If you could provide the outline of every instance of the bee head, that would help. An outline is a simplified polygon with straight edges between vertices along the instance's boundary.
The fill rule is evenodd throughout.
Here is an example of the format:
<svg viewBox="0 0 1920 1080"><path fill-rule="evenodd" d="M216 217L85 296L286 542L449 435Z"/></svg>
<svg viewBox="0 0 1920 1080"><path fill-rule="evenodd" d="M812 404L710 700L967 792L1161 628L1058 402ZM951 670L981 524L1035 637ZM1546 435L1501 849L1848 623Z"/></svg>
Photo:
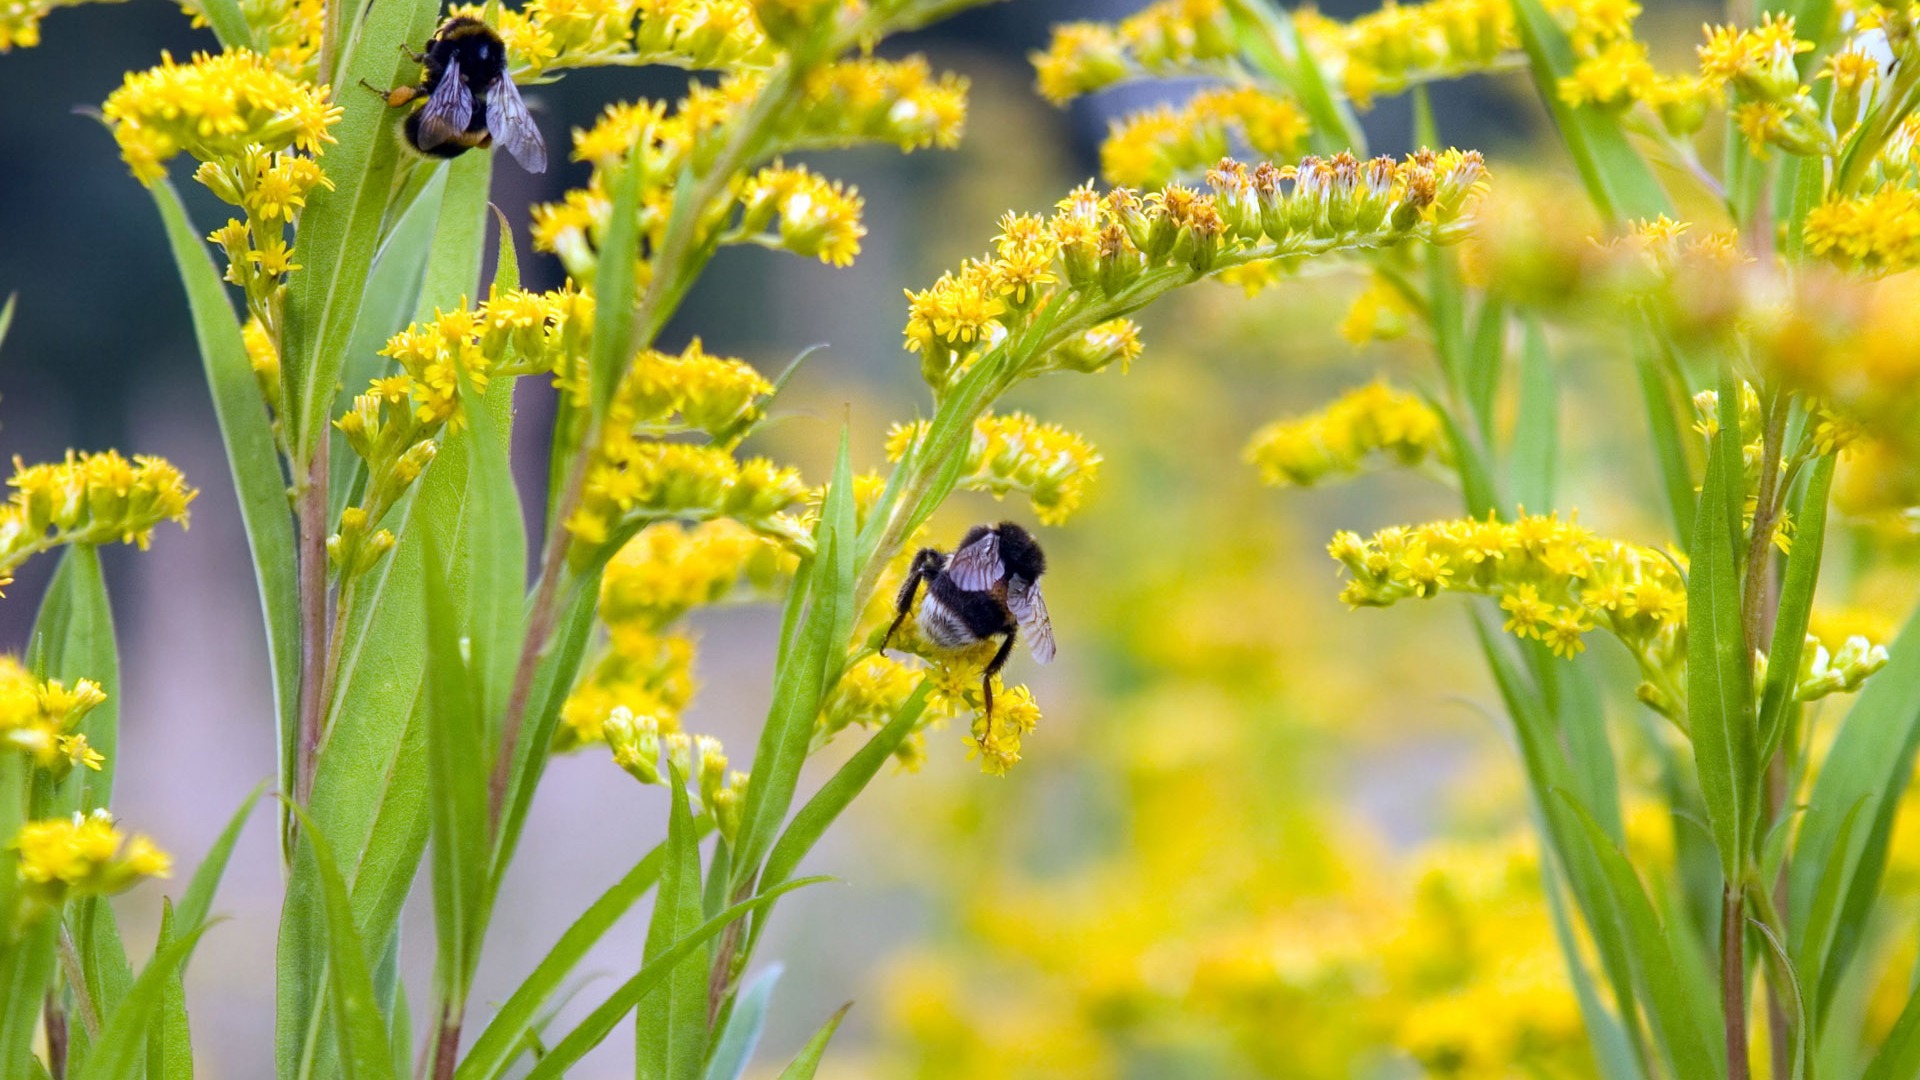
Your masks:
<svg viewBox="0 0 1920 1080"><path fill-rule="evenodd" d="M1001 522L995 528L999 538L999 552L1001 561L1009 575L1017 576L1029 582L1037 581L1046 569L1046 558L1036 539L1023 527L1013 522Z"/></svg>

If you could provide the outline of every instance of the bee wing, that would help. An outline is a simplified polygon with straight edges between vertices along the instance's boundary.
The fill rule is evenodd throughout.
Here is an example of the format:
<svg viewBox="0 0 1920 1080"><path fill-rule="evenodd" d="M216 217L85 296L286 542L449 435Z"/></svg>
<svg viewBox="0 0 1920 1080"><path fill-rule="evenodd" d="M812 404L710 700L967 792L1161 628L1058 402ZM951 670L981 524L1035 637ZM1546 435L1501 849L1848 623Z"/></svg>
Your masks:
<svg viewBox="0 0 1920 1080"><path fill-rule="evenodd" d="M1032 582L1016 577L1008 581L1007 604L1026 639L1031 653L1038 663L1049 664L1055 655L1055 643L1049 614L1037 582Z"/></svg>
<svg viewBox="0 0 1920 1080"><path fill-rule="evenodd" d="M487 94L487 127L494 140L503 147L530 173L544 173L547 164L546 151L542 137L515 85L504 71L492 83Z"/></svg>
<svg viewBox="0 0 1920 1080"><path fill-rule="evenodd" d="M453 139L465 131L472 117L473 99L461 75L457 59L450 58L442 76L421 112L418 126L419 150L429 150Z"/></svg>
<svg viewBox="0 0 1920 1080"><path fill-rule="evenodd" d="M959 588L968 591L983 591L991 588L1005 576L1005 570L999 555L999 543L997 534L988 532L979 539L958 549L948 562L945 571Z"/></svg>

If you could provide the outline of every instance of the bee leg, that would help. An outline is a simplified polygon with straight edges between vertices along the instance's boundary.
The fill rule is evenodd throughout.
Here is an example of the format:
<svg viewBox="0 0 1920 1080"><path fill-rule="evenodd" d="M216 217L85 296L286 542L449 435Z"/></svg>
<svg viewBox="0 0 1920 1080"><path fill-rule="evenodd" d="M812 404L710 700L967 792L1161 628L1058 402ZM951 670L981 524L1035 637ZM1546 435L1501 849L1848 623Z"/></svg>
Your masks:
<svg viewBox="0 0 1920 1080"><path fill-rule="evenodd" d="M910 613L922 582L937 572L941 557L939 552L930 548L924 548L917 552L910 566L907 576L900 589L896 601L896 616L884 634L879 648L883 654L892 636Z"/></svg>
<svg viewBox="0 0 1920 1080"><path fill-rule="evenodd" d="M1005 639L995 655L982 670L983 710L986 722L985 730L978 740L981 750L985 750L993 728L993 679L1007 663L1014 648L1017 637L1017 629L1009 628Z"/></svg>
<svg viewBox="0 0 1920 1080"><path fill-rule="evenodd" d="M416 63L420 63L424 64L427 58L425 52L416 52L409 47L405 42L399 42L398 47L400 52Z"/></svg>
<svg viewBox="0 0 1920 1080"><path fill-rule="evenodd" d="M390 90L383 90L361 78L359 85L379 95L389 108L404 106L421 95L420 87L408 86L397 87Z"/></svg>

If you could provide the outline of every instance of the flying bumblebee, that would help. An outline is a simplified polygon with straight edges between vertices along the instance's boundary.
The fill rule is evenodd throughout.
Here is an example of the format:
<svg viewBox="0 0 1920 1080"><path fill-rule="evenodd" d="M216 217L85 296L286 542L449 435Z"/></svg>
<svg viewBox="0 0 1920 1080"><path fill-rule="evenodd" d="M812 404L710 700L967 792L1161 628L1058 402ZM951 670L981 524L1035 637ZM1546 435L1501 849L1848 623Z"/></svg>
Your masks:
<svg viewBox="0 0 1920 1080"><path fill-rule="evenodd" d="M1032 535L1017 523L1002 522L994 526L977 526L967 532L951 556L932 548L922 548L915 556L896 600L896 617L881 640L882 650L910 613L923 582L928 593L920 604L916 622L921 635L937 647L961 650L1001 634L1005 638L983 672L982 686L986 717L992 721L992 679L1006 664L1017 638L1024 631L1032 656L1044 665L1056 654L1052 628L1038 582L1046 567L1045 555Z"/></svg>
<svg viewBox="0 0 1920 1080"><path fill-rule="evenodd" d="M546 152L543 140L507 70L507 50L501 37L482 21L465 15L444 20L419 54L403 47L409 56L424 66L420 84L383 91L363 82L381 96L389 107L401 107L425 97L425 104L407 115L402 131L406 143L416 151L433 157L454 158L470 149L498 142L530 173L542 173L546 167Z"/></svg>

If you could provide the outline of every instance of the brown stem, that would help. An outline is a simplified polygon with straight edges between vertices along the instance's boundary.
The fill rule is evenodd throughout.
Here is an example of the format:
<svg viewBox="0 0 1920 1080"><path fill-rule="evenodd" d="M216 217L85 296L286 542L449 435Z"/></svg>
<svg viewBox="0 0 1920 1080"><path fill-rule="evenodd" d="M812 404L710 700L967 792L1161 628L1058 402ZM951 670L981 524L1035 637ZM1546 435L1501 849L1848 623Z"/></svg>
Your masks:
<svg viewBox="0 0 1920 1080"><path fill-rule="evenodd" d="M57 992L48 992L44 1006L44 1022L48 1061L48 1072L53 1080L65 1080L67 1065L68 1043L68 1030L66 1014L58 1004Z"/></svg>
<svg viewBox="0 0 1920 1080"><path fill-rule="evenodd" d="M1725 1021L1728 1080L1750 1080L1749 1053L1746 1024L1744 941L1744 894L1737 885L1728 882L1723 891L1721 989Z"/></svg>
<svg viewBox="0 0 1920 1080"><path fill-rule="evenodd" d="M1743 600L1744 626L1748 656L1755 649L1769 646L1776 614L1776 605L1773 601L1774 584L1771 569L1772 534L1779 517L1783 494L1780 483L1780 463L1789 401L1784 393L1777 393L1768 407L1753 525L1748 547Z"/></svg>
<svg viewBox="0 0 1920 1080"><path fill-rule="evenodd" d="M709 1029L717 1023L719 1011L732 987L732 968L735 956L741 946L748 920L743 918L730 922L725 929L711 970L709 990ZM737 890L731 902L740 903L752 898L756 882L748 881Z"/></svg>
<svg viewBox="0 0 1920 1080"><path fill-rule="evenodd" d="M310 798L323 730L327 631L326 540L328 503L327 454L323 448L313 454L303 488L298 493L298 541L301 668L299 722L294 799L304 806Z"/></svg>
<svg viewBox="0 0 1920 1080"><path fill-rule="evenodd" d="M455 1072L462 1026L462 1020L451 1003L443 1004L432 1059L432 1080L451 1080Z"/></svg>
<svg viewBox="0 0 1920 1080"><path fill-rule="evenodd" d="M62 968L68 983L73 992L76 1006L83 1026L90 1039L98 1039L101 1024L99 1015L86 984L84 970L76 947L69 929L64 925L60 928L59 943L59 952Z"/></svg>
<svg viewBox="0 0 1920 1080"><path fill-rule="evenodd" d="M579 499L586 457L583 453L577 461L556 511L552 533L547 539L540 578L528 620L525 640L517 661L505 709L501 741L488 786L490 822L497 833L518 737L523 726L532 684L551 633L567 549L565 523Z"/></svg>

